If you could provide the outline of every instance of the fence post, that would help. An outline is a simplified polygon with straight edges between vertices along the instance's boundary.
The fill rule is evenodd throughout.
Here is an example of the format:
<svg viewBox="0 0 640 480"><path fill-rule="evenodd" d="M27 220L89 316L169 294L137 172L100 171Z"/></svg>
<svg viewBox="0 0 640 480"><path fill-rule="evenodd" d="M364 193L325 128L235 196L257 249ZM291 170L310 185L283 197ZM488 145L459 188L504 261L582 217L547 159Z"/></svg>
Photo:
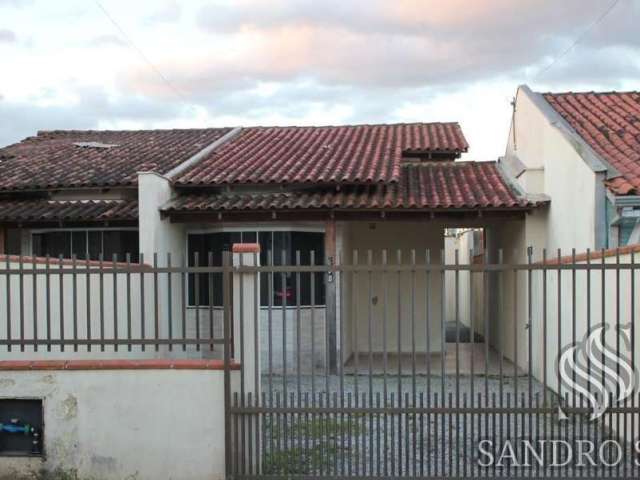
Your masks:
<svg viewBox="0 0 640 480"><path fill-rule="evenodd" d="M232 339L231 335L232 323L232 265L231 252L223 251L223 280L222 284L223 290L223 308L224 312L223 317L224 353L224 407L225 467L225 478L232 478L232 464L233 454L232 450L231 413L231 347Z"/></svg>
<svg viewBox="0 0 640 480"><path fill-rule="evenodd" d="M240 366L239 392L240 396L239 404L242 409L256 405L261 396L261 375L260 302L259 272L238 272L238 268L259 266L260 245L256 243L233 244L233 314L233 358ZM259 414L242 416L236 421L236 427L234 445L240 446L239 456L242 460L239 466L240 472L235 473L249 474L260 471L260 438L261 424ZM255 438L252 437L255 430Z"/></svg>

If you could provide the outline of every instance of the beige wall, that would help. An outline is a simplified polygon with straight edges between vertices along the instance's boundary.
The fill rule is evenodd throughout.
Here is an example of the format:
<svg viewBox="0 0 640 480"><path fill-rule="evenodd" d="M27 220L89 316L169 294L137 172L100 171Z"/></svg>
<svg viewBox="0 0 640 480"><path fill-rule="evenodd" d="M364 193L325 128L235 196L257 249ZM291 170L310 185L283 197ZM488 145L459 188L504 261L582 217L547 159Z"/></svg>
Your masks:
<svg viewBox="0 0 640 480"><path fill-rule="evenodd" d="M427 221L411 223L387 221L374 223L354 222L349 225L348 236L351 246L359 251L359 262L364 265L367 261L367 251L371 249L374 264L382 264L382 251L386 248L390 269L386 274L375 272L370 275L366 272L351 273L345 280L351 290L352 305L350 311L351 316L347 322L351 338L348 352L382 352L384 346L385 326L387 352L397 352L399 338L402 352L411 352L415 341L416 351L441 352L441 325L443 304L441 272L432 272L429 276L430 286L429 293L429 346L427 346L427 274L423 271L398 273L393 271L393 265L397 265L397 250L402 252L401 264L409 264L411 260L411 250L415 250L417 264L425 264L426 249L430 250L432 263L441 263L441 252L444 248L444 230L441 224ZM371 341L369 337L369 326L371 326ZM386 306L386 324L385 319L385 302Z"/></svg>
<svg viewBox="0 0 640 480"><path fill-rule="evenodd" d="M514 117L508 139L505 157L507 164L516 158L528 169L518 178L514 180L529 194L544 193L552 199L543 223L529 227L526 242L527 246L546 248L551 251L561 248L568 253L572 247L580 251L589 248L600 248L596 234L600 217L604 212L602 182L585 159L586 153L581 150L581 145L574 141L556 124L552 123L532 98L531 94L520 88L517 95ZM538 239L529 236L534 228L542 228L543 232L542 238Z"/></svg>

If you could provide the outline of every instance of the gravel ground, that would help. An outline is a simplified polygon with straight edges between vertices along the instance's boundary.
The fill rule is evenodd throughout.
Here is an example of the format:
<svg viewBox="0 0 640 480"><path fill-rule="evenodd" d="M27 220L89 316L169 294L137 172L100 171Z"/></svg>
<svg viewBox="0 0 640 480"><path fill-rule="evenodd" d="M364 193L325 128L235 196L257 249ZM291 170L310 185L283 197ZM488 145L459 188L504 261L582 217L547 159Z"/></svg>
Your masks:
<svg viewBox="0 0 640 480"><path fill-rule="evenodd" d="M480 467L477 462L487 460L488 456L480 456L478 445L483 440L493 440L495 447L484 446L498 458L506 441L510 440L519 463L524 463L523 439L574 439L601 442L607 437L602 428L580 416L572 416L567 420L559 420L558 415L473 414L390 414L382 415L360 413L329 415L267 415L263 422L265 473L329 475L412 476L503 476L508 478L532 475L546 475L544 471L522 467ZM472 385L471 377L443 377L419 375L415 377L415 406L423 406L442 406L442 388L445 393L445 406L472 406L471 397L473 388L474 406L485 405L488 397L488 406L515 406L516 385L520 406L528 406L530 390L534 407L543 405L543 386L527 377L498 379L476 376ZM344 391L344 407L355 406L357 384L359 406L369 405L369 391L373 393L373 406L382 405L387 391L387 406L398 406L398 391L403 399L402 406L411 405L414 394L413 377L346 375L341 382L338 376L328 377L331 406L342 406L340 392ZM263 391L267 396L272 395L274 406L284 406L285 388L288 406L297 405L300 390L300 406L312 405L315 393L316 405L327 406L326 377L309 375L284 377L273 375L270 388L268 376L263 376ZM619 470L603 467L597 470L596 477L621 477L630 468L631 456L626 452ZM582 476L595 474L579 468L567 466L548 470L546 476ZM505 465L512 463L505 457ZM637 478L637 473L629 478Z"/></svg>

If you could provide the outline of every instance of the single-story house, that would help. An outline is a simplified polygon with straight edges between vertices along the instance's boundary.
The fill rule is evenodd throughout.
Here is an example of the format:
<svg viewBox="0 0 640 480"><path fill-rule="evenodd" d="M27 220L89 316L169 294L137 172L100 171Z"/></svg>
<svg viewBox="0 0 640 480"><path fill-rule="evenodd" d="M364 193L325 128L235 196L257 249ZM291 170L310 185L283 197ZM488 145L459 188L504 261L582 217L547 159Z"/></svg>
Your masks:
<svg viewBox="0 0 640 480"><path fill-rule="evenodd" d="M469 147L458 123L414 123L410 124L303 127L266 127L123 131L45 131L0 150L0 253L100 259L163 264L220 265L223 250L233 243L259 243L261 264L357 262L370 262L408 263L413 255L423 263L429 250L431 262L441 262L445 227L484 227L489 247L493 233L501 225L524 221L534 211L547 209L548 197L528 197L498 162L459 161ZM429 314L424 295L419 295L414 306L417 318L429 318L432 326L429 346L423 328L413 336L409 325L407 278L390 285L374 274L371 283L338 277L335 281L306 277L296 288L294 275L286 274L261 280L260 306L273 308L273 334L278 335L278 315L295 316L294 306L301 306L307 339L302 348L310 348L308 315L317 315L318 337L331 339L320 364L348 361L356 353L382 351L380 329L391 324L389 342L408 350L414 344L421 353L442 351L442 278L431 278ZM187 279L189 323L216 310L222 300L216 275L211 278ZM373 328L372 340L353 332ZM418 277L417 291L425 291L425 277ZM158 315L176 314L162 304ZM179 308L181 300L176 287L176 298L172 308ZM367 325L370 308L374 325Z"/></svg>

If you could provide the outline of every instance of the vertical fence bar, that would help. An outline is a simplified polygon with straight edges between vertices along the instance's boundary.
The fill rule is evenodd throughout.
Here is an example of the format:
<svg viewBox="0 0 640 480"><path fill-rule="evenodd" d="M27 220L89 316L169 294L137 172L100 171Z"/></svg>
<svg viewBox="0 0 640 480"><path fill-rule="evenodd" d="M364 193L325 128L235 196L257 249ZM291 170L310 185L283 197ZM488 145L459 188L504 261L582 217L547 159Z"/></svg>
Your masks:
<svg viewBox="0 0 640 480"><path fill-rule="evenodd" d="M35 342L33 347L35 352L39 351L38 350L38 312L37 289L37 279L36 262L34 259L32 262L32 301L33 317L32 321L33 331L33 338Z"/></svg>
<svg viewBox="0 0 640 480"><path fill-rule="evenodd" d="M310 312L311 318L310 322L311 328L311 390L312 403L313 402L316 394L315 380L316 360L316 354L315 350L316 346L316 313L315 309L316 299L315 293L316 283L315 284L316 276L316 271L310 274ZM310 251L310 265L316 265L315 251Z"/></svg>
<svg viewBox="0 0 640 480"><path fill-rule="evenodd" d="M159 351L160 346L158 341L160 337L160 315L159 306L160 302L159 295L159 285L158 266L159 268L158 252L153 252L153 267L154 271L153 278L154 313L153 323L154 325L154 336L156 341L155 348L155 352ZM142 285L144 285L144 266L141 255L140 260L140 276L142 279ZM144 314L141 321L142 323L142 337L145 338L145 325ZM144 290L144 286L142 286L141 295L142 310L144 313L144 301L142 293ZM166 295L171 296L170 290Z"/></svg>
<svg viewBox="0 0 640 480"><path fill-rule="evenodd" d="M99 255L99 288L100 292L99 299L99 312L100 332L101 348L101 352L105 352L105 321L104 302L105 304L104 295L104 259L102 251Z"/></svg>
<svg viewBox="0 0 640 480"><path fill-rule="evenodd" d="M172 277L173 274L171 270L173 268L172 264L172 260L171 253L167 251L166 258L167 274L166 279L167 277L167 333L169 341L169 352L173 352L173 300ZM143 269L145 265L141 265Z"/></svg>
<svg viewBox="0 0 640 480"><path fill-rule="evenodd" d="M181 276L180 280L181 288L180 287L181 295L181 307L182 333L182 347L183 351L187 351L187 346L186 342L187 336L187 323L186 319L187 305L187 301L188 301L186 292L187 276L186 272L187 268L187 263L185 253L181 253ZM225 342L225 349L227 348Z"/></svg>
<svg viewBox="0 0 640 480"><path fill-rule="evenodd" d="M20 335L20 351L23 352L25 351L25 335L24 294L24 260L21 254L19 261L19 293L20 329L19 327Z"/></svg>
<svg viewBox="0 0 640 480"><path fill-rule="evenodd" d="M206 274L208 286L208 293L209 337L211 341L209 345L209 351L213 353L214 345L213 341L215 337L214 332L214 284L213 286L214 273L210 272ZM207 264L209 268L213 268L213 252L209 251L207 254ZM256 347L256 359L259 351ZM257 396L258 391L257 387L255 391ZM255 262L254 265L258 265ZM256 335L257 338L257 332Z"/></svg>
<svg viewBox="0 0 640 480"><path fill-rule="evenodd" d="M51 275L50 266L50 257L48 253L46 257L45 272L45 291L46 325L46 334L48 343L47 346L47 351L51 352L51 308L51 294L50 279ZM7 318L8 326L10 323L10 319L8 315ZM10 346L9 349L10 352Z"/></svg>
<svg viewBox="0 0 640 480"><path fill-rule="evenodd" d="M231 430L232 426L230 409L231 405L231 333L232 311L232 304L231 287L230 283L232 280L230 267L231 263L230 252L223 250L223 280L222 284L223 292L223 325L224 333L223 337L224 341L224 414L225 418L224 422L225 428L225 474L228 479L233 475L233 453L231 448L233 439Z"/></svg>
<svg viewBox="0 0 640 480"><path fill-rule="evenodd" d="M200 351L201 347L200 342L201 337L200 312L200 273L198 272L193 273L194 285L194 298L195 320L196 351ZM194 266L199 267L200 265L199 253L197 250L194 254Z"/></svg>
<svg viewBox="0 0 640 480"><path fill-rule="evenodd" d="M64 309L64 286L63 263L63 258L61 254L58 259L59 263L59 312L60 334L60 338L61 342L60 351L64 353L65 347L64 343L65 337L65 332Z"/></svg>
<svg viewBox="0 0 640 480"><path fill-rule="evenodd" d="M92 337L92 327L91 322L92 318L91 307L91 296L92 292L91 285L91 263L89 258L87 258L86 263L85 291L86 293L86 317L85 321L86 325L86 335L88 342L87 347L87 351L91 352L92 347L91 343Z"/></svg>
<svg viewBox="0 0 640 480"><path fill-rule="evenodd" d="M114 334L114 340L116 341L114 344L114 351L118 352L118 345L117 340L119 339L118 316L118 296L117 292L118 288L117 271L117 254L113 254L112 258L113 280L113 312Z"/></svg>
<svg viewBox="0 0 640 480"><path fill-rule="evenodd" d="M7 340L10 341L12 340L12 327L11 304L11 275L9 272L10 268L11 268L9 256L7 254L6 259L6 319L7 317L6 330ZM7 348L8 352L12 352L12 347L10 343L9 343Z"/></svg>
<svg viewBox="0 0 640 480"><path fill-rule="evenodd" d="M140 330L142 341L141 349L144 353L146 347L143 340L146 338L145 317L146 310L145 305L145 287L144 264L144 253L140 252L139 255L139 277L140 299ZM154 253L154 270L157 270L157 253ZM156 310L154 322L158 320L158 313ZM154 302L157 303L157 295L154 295ZM157 276L157 272L154 271L154 276Z"/></svg>
<svg viewBox="0 0 640 480"><path fill-rule="evenodd" d="M126 269L126 299L127 321L127 339L129 342L127 347L129 352L133 351L132 350L132 332L131 297L131 264L130 253L125 253Z"/></svg>

